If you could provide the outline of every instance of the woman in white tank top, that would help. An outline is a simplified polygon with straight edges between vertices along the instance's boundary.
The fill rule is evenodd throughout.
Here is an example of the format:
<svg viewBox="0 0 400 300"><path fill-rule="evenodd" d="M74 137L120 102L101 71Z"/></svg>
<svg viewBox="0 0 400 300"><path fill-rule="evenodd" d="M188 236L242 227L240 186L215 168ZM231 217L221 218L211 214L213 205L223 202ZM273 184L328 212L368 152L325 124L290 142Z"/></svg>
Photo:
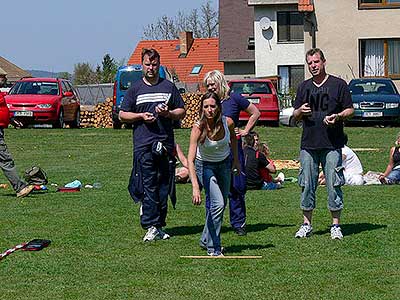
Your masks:
<svg viewBox="0 0 400 300"><path fill-rule="evenodd" d="M222 256L220 234L223 219L223 215L230 187L230 181L232 169L237 174L240 170L240 165L238 161L237 144L233 121L229 118L222 116L222 109L220 100L217 94L209 92L202 97L199 110L200 120L193 126L191 134L188 158L188 162L189 172L192 183L193 196L192 201L194 205L201 205L201 200L199 182L197 176L194 163L195 159L202 161L201 179L205 190L207 202L206 204L207 210L206 218L207 236L207 251L209 255L216 256ZM230 148L232 146L233 160L230 157Z"/></svg>

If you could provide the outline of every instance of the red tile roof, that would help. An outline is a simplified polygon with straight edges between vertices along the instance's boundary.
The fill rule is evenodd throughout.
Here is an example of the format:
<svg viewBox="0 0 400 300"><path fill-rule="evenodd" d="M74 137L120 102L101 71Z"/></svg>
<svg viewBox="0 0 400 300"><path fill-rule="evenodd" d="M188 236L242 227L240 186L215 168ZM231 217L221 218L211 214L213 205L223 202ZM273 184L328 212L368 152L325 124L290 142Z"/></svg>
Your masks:
<svg viewBox="0 0 400 300"><path fill-rule="evenodd" d="M314 11L314 7L312 2L314 1L310 0L299 0L298 6L298 10L301 12L312 12Z"/></svg>
<svg viewBox="0 0 400 300"><path fill-rule="evenodd" d="M155 48L160 54L161 64L166 66L170 71L174 70L178 77L179 81L186 83L199 83L201 87L203 76L209 71L217 69L224 73L224 67L223 62L219 62L218 59L219 47L218 38L195 38L193 43L186 57L179 57L180 53L180 42L178 39L174 40L154 40L150 41L146 40L141 41L137 44L136 48L128 61L128 64L141 64L141 52L143 48ZM196 75L190 74L194 66L199 64L203 65L199 74Z"/></svg>

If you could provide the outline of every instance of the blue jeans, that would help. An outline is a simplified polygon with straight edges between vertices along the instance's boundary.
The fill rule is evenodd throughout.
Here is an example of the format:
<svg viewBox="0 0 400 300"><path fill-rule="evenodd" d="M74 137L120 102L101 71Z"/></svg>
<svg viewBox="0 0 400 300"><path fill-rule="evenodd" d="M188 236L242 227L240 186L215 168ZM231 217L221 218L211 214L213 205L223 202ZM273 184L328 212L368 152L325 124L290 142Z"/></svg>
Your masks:
<svg viewBox="0 0 400 300"><path fill-rule="evenodd" d="M400 169L393 169L389 174L387 177L388 184L393 184L400 183Z"/></svg>
<svg viewBox="0 0 400 300"><path fill-rule="evenodd" d="M214 252L221 251L221 243L220 234L223 220L223 216L226 205L230 187L231 175L231 160L229 157L220 162L216 162L196 161L196 170L201 183L204 187L206 195L206 221L201 240L201 245L206 246L208 252Z"/></svg>
<svg viewBox="0 0 400 300"><path fill-rule="evenodd" d="M328 209L331 211L340 211L343 207L343 194L340 187L345 183L342 164L342 153L341 149L331 150L302 150L300 152L300 160L301 166L299 173L298 183L302 187L301 200L301 210L310 211L315 208L315 194L318 184L319 165L321 164L325 176L328 195Z"/></svg>

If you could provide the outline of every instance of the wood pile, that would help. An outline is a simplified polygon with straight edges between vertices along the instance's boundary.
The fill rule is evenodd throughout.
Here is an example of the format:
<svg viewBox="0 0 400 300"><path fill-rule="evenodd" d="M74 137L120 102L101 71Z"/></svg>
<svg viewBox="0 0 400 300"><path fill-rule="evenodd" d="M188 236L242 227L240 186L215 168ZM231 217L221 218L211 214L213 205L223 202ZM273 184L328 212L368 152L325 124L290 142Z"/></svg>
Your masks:
<svg viewBox="0 0 400 300"><path fill-rule="evenodd" d="M201 93L187 93L182 95L185 104L186 114L185 118L181 121L181 127L184 128L191 128L195 122L196 121L198 120L198 113L200 105L200 103L202 95Z"/></svg>
<svg viewBox="0 0 400 300"><path fill-rule="evenodd" d="M112 119L112 107L113 103L112 98L107 98L104 103L100 103L95 106L81 106L81 118L80 123L82 128L92 127L97 128L113 128ZM182 95L185 104L186 114L185 118L181 122L181 128L190 128L193 126L194 122L198 120L198 113L200 105L200 102L202 95L201 93L187 93Z"/></svg>
<svg viewBox="0 0 400 300"><path fill-rule="evenodd" d="M108 97L104 103L99 103L93 107L82 107L81 116L81 121L80 123L83 128L89 127L102 128L113 128L111 113L112 115L112 110L113 100Z"/></svg>

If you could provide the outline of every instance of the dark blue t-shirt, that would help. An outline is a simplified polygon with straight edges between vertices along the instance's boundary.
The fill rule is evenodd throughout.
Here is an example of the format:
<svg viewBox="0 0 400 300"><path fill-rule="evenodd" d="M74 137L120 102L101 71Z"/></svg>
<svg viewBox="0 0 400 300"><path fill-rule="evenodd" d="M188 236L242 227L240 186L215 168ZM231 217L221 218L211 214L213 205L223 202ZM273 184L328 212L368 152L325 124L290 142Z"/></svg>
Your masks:
<svg viewBox="0 0 400 300"><path fill-rule="evenodd" d="M249 100L246 99L246 98L239 94L235 93L231 93L230 97L222 102L222 109L223 115L229 117L234 121L235 127L237 127L239 122L239 115L241 111L247 109L250 104Z"/></svg>
<svg viewBox="0 0 400 300"><path fill-rule="evenodd" d="M184 102L179 92L173 83L167 80L160 78L159 82L155 85L150 86L145 84L143 80L137 80L127 92L121 105L121 111L139 113L148 112L152 113L156 116L155 108L159 104L163 103L167 104L169 110L173 110L177 108L184 108ZM172 153L174 146L173 121L169 118L158 116L156 121L152 123L146 123L142 120L133 123L133 141L135 151L150 149L152 142L161 141L168 150Z"/></svg>
<svg viewBox="0 0 400 300"><path fill-rule="evenodd" d="M301 140L301 149L315 150L322 149L341 149L344 145L344 139L343 122L340 121L329 127L323 123L325 116L342 112L344 109L353 107L349 89L345 81L335 76L329 75L328 79L319 87L314 84L312 78L305 81L298 88L295 101L293 106L296 110L305 103L309 103L312 111L312 115L308 117L303 117L303 132Z"/></svg>

